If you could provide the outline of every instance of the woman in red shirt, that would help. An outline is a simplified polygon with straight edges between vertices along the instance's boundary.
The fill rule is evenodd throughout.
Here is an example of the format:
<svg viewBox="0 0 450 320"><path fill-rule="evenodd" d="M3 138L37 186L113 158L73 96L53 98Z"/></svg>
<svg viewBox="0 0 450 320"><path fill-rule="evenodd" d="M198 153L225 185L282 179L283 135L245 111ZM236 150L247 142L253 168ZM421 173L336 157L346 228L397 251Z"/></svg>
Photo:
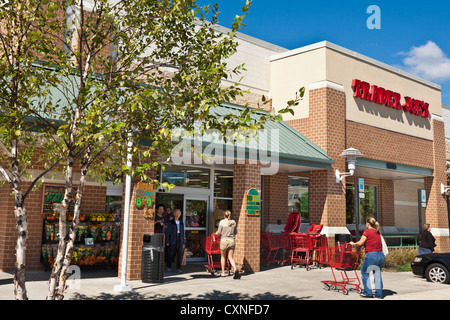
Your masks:
<svg viewBox="0 0 450 320"><path fill-rule="evenodd" d="M378 231L379 227L379 223L373 218L366 219L366 229L358 242L350 242L350 244L360 246L365 245L365 258L361 270L361 276L364 289L361 295L363 297L373 297L369 275L372 270L374 273L375 293L375 297L383 299L383 284L381 276L381 271L385 261L385 257L382 248L381 233Z"/></svg>

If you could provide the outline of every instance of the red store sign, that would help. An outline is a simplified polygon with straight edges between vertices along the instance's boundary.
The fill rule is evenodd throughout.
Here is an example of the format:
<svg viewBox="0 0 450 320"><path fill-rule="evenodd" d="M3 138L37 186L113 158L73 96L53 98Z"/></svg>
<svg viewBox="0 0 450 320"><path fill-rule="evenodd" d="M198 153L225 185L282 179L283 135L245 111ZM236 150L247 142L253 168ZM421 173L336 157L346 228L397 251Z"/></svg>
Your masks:
<svg viewBox="0 0 450 320"><path fill-rule="evenodd" d="M400 110L402 109L406 112L426 118L430 117L429 116L429 104L423 101L413 99L409 97L405 97L403 105L401 102L401 96L399 93L384 89L384 88L373 85L372 86L368 83L357 79L352 80L352 88L354 92L353 96L359 98L379 104L394 108Z"/></svg>

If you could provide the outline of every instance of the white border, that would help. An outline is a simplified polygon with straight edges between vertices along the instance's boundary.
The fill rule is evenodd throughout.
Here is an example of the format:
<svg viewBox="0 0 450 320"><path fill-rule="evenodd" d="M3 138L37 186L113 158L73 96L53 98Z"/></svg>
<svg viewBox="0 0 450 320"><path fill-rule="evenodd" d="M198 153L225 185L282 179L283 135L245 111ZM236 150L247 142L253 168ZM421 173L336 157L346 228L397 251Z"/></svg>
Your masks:
<svg viewBox="0 0 450 320"><path fill-rule="evenodd" d="M347 228L345 227L330 227L324 226L320 234L326 235L328 237L333 237L337 234L351 234Z"/></svg>
<svg viewBox="0 0 450 320"><path fill-rule="evenodd" d="M434 120L444 122L444 118L441 116L434 114L432 114L432 120Z"/></svg>
<svg viewBox="0 0 450 320"><path fill-rule="evenodd" d="M310 83L309 90L313 90L328 87L326 88L330 88L343 92L345 92L344 86L341 85L327 80L323 80L325 81L316 82L311 84Z"/></svg>
<svg viewBox="0 0 450 320"><path fill-rule="evenodd" d="M448 228L431 228L431 232L433 236L441 237L445 237L450 236L450 232Z"/></svg>

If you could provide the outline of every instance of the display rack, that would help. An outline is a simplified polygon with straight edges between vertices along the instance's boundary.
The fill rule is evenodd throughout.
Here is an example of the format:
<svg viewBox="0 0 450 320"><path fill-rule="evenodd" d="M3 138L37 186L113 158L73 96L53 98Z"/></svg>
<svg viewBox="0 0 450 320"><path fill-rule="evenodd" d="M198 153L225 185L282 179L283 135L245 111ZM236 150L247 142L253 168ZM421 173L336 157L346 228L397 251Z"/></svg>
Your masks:
<svg viewBox="0 0 450 320"><path fill-rule="evenodd" d="M71 264L81 266L79 267L110 266L117 267L119 255L120 235L120 225L119 218L111 214L93 214L87 215L81 214L80 221L77 230ZM59 239L58 235L59 231L59 216L52 214L48 214L45 218L43 222L42 244L41 251L41 261L46 269L52 268L57 252ZM73 217L70 213L67 217L67 227L68 233L70 228Z"/></svg>

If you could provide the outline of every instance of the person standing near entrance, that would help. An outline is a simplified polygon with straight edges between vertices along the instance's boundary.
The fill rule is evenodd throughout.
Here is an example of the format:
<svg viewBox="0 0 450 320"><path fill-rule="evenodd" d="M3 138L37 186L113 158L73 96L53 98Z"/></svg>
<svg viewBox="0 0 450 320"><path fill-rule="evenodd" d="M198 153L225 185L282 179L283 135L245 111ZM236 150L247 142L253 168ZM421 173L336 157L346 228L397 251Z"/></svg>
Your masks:
<svg viewBox="0 0 450 320"><path fill-rule="evenodd" d="M177 256L176 267L177 272L181 274L181 266L185 245L186 240L184 234L184 227L183 223L180 219L181 215L181 211L178 209L174 209L174 219L170 220L168 223L166 231L166 245L168 249L167 266L167 271L170 272L175 255Z"/></svg>
<svg viewBox="0 0 450 320"><path fill-rule="evenodd" d="M154 233L164 233L164 230L167 228L166 223L166 219L164 215L165 213L165 207L163 204L159 204L156 209L155 219L154 226Z"/></svg>
<svg viewBox="0 0 450 320"><path fill-rule="evenodd" d="M350 245L365 246L365 258L361 270L361 276L364 287L364 290L360 296L367 298L372 298L373 296L372 290L370 284L369 273L374 270L375 293L375 297L383 299L383 284L381 274L385 261L385 257L382 248L382 244L381 235L379 231L379 223L373 218L368 218L366 221L366 229L358 242L350 242Z"/></svg>
<svg viewBox="0 0 450 320"><path fill-rule="evenodd" d="M433 235L431 234L430 229L430 224L427 223L423 225L424 229L420 234L419 237L419 250L418 255L421 255L430 253L434 252L434 248L436 247L435 241L436 241Z"/></svg>
<svg viewBox="0 0 450 320"><path fill-rule="evenodd" d="M172 211L172 208L168 207L167 206L165 213L166 211L166 221L169 221L173 219L174 217L174 215Z"/></svg>
<svg viewBox="0 0 450 320"><path fill-rule="evenodd" d="M220 242L221 258L221 262L222 276L225 276L225 264L228 252L228 259L234 270L234 279L240 279L239 272L236 267L234 258L235 242L235 237L237 230L236 226L236 222L231 218L231 212L227 210L224 213L224 219L220 221L218 229L215 235L221 236Z"/></svg>

